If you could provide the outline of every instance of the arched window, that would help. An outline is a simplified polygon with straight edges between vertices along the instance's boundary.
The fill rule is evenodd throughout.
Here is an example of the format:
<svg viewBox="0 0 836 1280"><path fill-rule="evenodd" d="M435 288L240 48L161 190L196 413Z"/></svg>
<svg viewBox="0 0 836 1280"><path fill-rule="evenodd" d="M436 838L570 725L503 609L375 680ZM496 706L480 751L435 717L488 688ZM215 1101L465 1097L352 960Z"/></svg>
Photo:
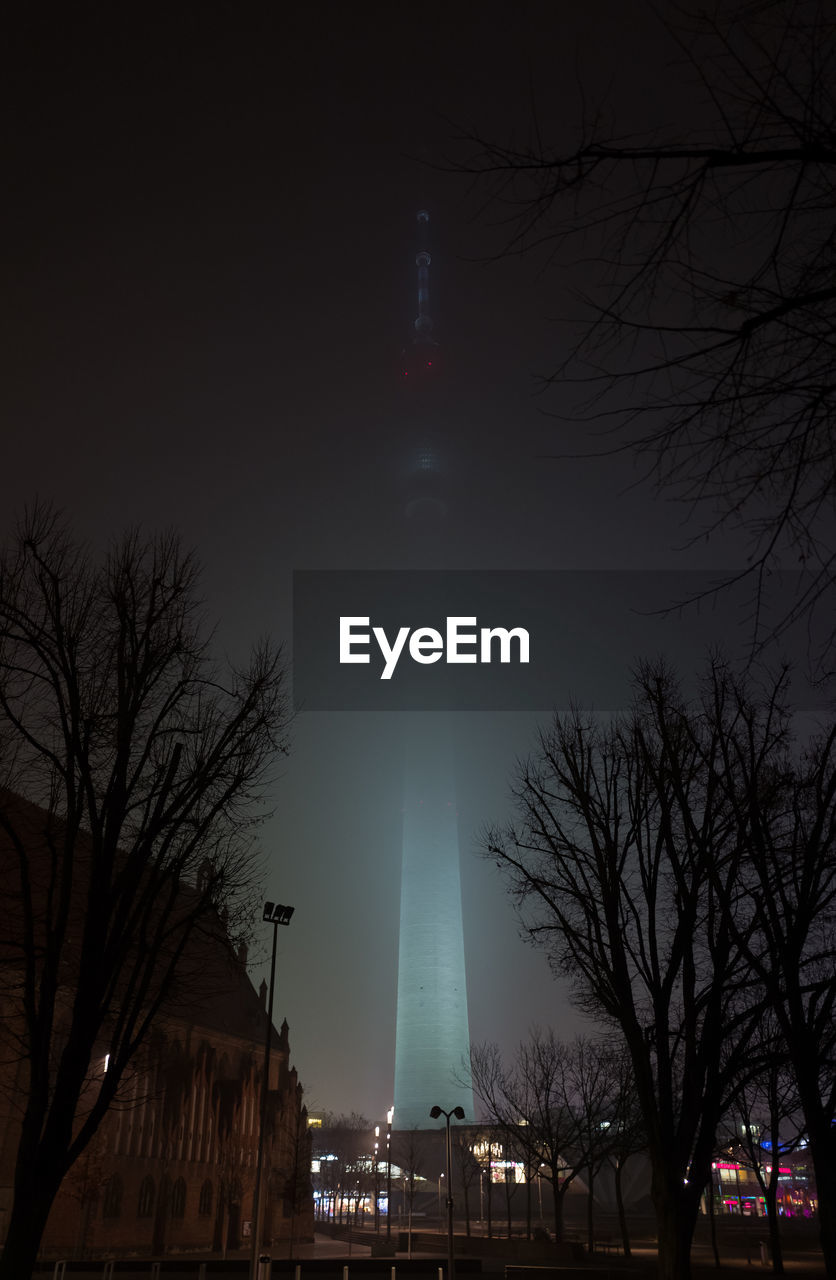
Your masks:
<svg viewBox="0 0 836 1280"><path fill-rule="evenodd" d="M118 1174L113 1174L107 1184L103 1201L103 1219L118 1219L121 1214L123 1190L122 1180Z"/></svg>
<svg viewBox="0 0 836 1280"><path fill-rule="evenodd" d="M140 1188L138 1202L137 1216L140 1218L148 1218L153 1215L155 1200L155 1186L154 1179L149 1175L143 1179Z"/></svg>
<svg viewBox="0 0 836 1280"><path fill-rule="evenodd" d="M210 1216L212 1212L213 1196L213 1185L210 1179L206 1179L202 1185L199 1200L199 1216Z"/></svg>
<svg viewBox="0 0 836 1280"><path fill-rule="evenodd" d="M173 1219L182 1219L185 1215L186 1187L185 1180L180 1176L173 1184L171 1195L171 1215Z"/></svg>

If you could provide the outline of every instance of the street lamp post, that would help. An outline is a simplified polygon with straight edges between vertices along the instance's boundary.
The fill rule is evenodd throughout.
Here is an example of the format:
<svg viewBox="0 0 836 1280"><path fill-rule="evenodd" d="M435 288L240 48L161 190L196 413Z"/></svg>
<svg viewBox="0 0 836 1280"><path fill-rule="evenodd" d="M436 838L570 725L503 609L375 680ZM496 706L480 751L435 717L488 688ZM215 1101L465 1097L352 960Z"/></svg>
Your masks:
<svg viewBox="0 0 836 1280"><path fill-rule="evenodd" d="M387 1241L391 1240L392 1189L391 1176L391 1145L392 1125L394 1113L394 1106L387 1113L386 1158L387 1156L387 1218L386 1229Z"/></svg>
<svg viewBox="0 0 836 1280"><path fill-rule="evenodd" d="M447 1111L436 1105L431 1108L430 1117L436 1119L444 1114L446 1121L446 1163L447 1185L447 1212L448 1221L447 1225L448 1247L448 1280L455 1280L454 1271L453 1213L454 1205L452 1191L452 1164L451 1131L450 1126L452 1117L462 1120L466 1117L463 1108L459 1105L451 1111Z"/></svg>
<svg viewBox="0 0 836 1280"><path fill-rule="evenodd" d="M375 1126L374 1157L374 1230L376 1234L379 1234L380 1225L379 1220L379 1136L380 1130L379 1126Z"/></svg>
<svg viewBox="0 0 836 1280"><path fill-rule="evenodd" d="M272 1024L278 925L289 925L295 908L266 901L263 910L263 921L273 925L272 951L265 1038L264 1061L261 1096L257 1160L253 1212L251 1256L251 1280L258 1280L258 1263L262 1230L262 1175L269 1083L269 1065L273 1024Z"/></svg>

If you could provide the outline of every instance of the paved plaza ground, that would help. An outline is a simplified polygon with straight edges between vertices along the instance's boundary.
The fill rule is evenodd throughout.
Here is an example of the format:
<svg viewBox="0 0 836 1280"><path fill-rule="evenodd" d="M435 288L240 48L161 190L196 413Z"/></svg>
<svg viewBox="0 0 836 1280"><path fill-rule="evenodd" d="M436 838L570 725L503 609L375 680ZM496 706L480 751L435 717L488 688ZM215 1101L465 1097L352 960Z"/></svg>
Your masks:
<svg viewBox="0 0 836 1280"><path fill-rule="evenodd" d="M352 1233L351 1240L318 1233L313 1241L295 1246L293 1259L274 1257L271 1273L286 1280L345 1280L344 1268L348 1267L348 1280L392 1280L392 1266L403 1280L440 1280L439 1269L446 1270L443 1235L416 1234L411 1257L402 1249L386 1257L371 1255L384 1247L385 1232L380 1240L370 1233ZM506 1275L506 1268L513 1268L513 1280L572 1280L586 1276L591 1280L651 1279L656 1273L656 1249L653 1241L637 1239L627 1260L613 1241L603 1240L594 1255L574 1258L549 1256L548 1244L537 1259L520 1259L520 1241L482 1240L472 1236L469 1242L460 1241L460 1247L468 1247L472 1256L456 1256L456 1268L462 1277ZM699 1280L742 1280L742 1275L773 1275L771 1265L763 1263L760 1242L766 1236L755 1221L747 1231L742 1225L719 1235L720 1269L716 1267L709 1240L698 1238L692 1254L693 1275ZM185 1257L160 1260L158 1272L150 1259L116 1260L111 1275L147 1280L244 1280L248 1275L248 1260L241 1254L232 1259L206 1259L203 1271L200 1258ZM825 1270L811 1230L801 1242L796 1238L787 1245L785 1268L787 1275L823 1280ZM104 1263L66 1262L65 1276L74 1280L103 1280ZM53 1262L43 1262L34 1273L40 1280L62 1275ZM392 1244L402 1243L400 1233L393 1233Z"/></svg>

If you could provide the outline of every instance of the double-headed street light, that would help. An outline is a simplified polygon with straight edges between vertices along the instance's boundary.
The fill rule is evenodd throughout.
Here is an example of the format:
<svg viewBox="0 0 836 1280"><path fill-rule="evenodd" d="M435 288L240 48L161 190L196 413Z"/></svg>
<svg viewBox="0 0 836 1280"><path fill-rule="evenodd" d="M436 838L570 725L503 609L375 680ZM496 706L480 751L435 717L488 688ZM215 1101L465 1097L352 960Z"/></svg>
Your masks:
<svg viewBox="0 0 836 1280"><path fill-rule="evenodd" d="M454 1280L453 1210L454 1206L452 1191L452 1171L451 1130L450 1131L451 1117L461 1120L465 1119L465 1112L461 1106L457 1106L451 1111L447 1111L436 1105L431 1108L430 1117L436 1119L443 1115L446 1119L446 1165L447 1187L447 1210L448 1222L447 1226L448 1244L448 1280Z"/></svg>
<svg viewBox="0 0 836 1280"><path fill-rule="evenodd" d="M273 935L268 1003L265 1037L264 1062L261 1096L257 1162L254 1197L252 1247L251 1256L251 1270L252 1280L257 1280L262 1228L262 1199L261 1190L269 1081L270 1052L273 1028L272 1024L278 925L289 925L294 907L267 901L263 909L263 921L273 925Z"/></svg>

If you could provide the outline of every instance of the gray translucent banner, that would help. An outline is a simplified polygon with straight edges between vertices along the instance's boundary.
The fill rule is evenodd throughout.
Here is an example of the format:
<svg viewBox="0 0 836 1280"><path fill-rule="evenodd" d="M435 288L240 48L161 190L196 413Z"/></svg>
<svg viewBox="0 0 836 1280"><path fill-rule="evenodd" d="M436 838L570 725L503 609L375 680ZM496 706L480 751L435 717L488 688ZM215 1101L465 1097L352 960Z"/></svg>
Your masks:
<svg viewBox="0 0 836 1280"><path fill-rule="evenodd" d="M716 590L724 575L710 572L600 571L298 571L294 573L294 700L297 710L465 710L542 711L576 702L612 709L628 701L631 671L639 660L665 658L687 677L703 666L711 649L739 662L751 652L754 631L751 589ZM801 576L789 574L772 606L777 619L791 605ZM786 642L770 656L775 661L786 655ZM699 597L701 603L678 607Z"/></svg>

